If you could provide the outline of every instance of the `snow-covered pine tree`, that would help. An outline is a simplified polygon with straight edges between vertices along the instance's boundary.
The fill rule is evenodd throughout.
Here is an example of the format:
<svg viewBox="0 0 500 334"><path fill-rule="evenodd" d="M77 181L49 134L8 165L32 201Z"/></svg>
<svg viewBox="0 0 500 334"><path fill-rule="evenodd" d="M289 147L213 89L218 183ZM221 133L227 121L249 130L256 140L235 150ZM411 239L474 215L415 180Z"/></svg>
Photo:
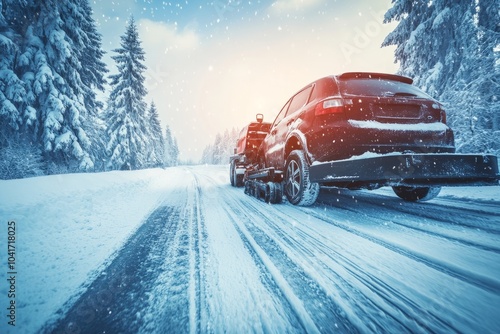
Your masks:
<svg viewBox="0 0 500 334"><path fill-rule="evenodd" d="M110 76L112 90L110 96L107 117L107 131L109 138L107 149L109 155L108 168L115 169L139 169L147 167L147 161L149 146L149 141L146 117L146 104L144 100L147 93L144 83L145 79L143 72L147 69L144 64L145 58L145 53L141 46L138 31L133 17L131 17L125 32L121 37L121 47L113 51L117 54L112 57L115 61L118 69L118 73Z"/></svg>
<svg viewBox="0 0 500 334"><path fill-rule="evenodd" d="M43 174L41 153L37 145L28 140L22 130L22 111L25 106L26 91L24 82L19 77L16 70L16 60L20 51L20 44L26 17L20 2L16 0L5 0L0 3L0 179L13 179L39 175Z"/></svg>
<svg viewBox="0 0 500 334"><path fill-rule="evenodd" d="M9 22L13 18L8 16L11 12L5 10L1 1L0 3L0 150L4 147L9 146L9 144L18 140L19 129L22 122L21 114L19 108L23 101L23 99L26 94L23 83L19 78L15 72L15 60L19 50L15 40L16 38L16 33L10 26ZM4 16L4 12L6 12L7 17Z"/></svg>
<svg viewBox="0 0 500 334"><path fill-rule="evenodd" d="M498 61L499 19L497 0L461 0L457 1L437 0L433 1L393 0L393 6L386 14L384 22L399 21L398 27L385 38L383 46L396 45L395 58L400 64L400 73L414 78L414 83L445 104L447 110L449 124L455 131L457 150L465 152L477 151L499 153L500 132L498 130L499 92L499 65Z"/></svg>
<svg viewBox="0 0 500 334"><path fill-rule="evenodd" d="M203 151L202 156L200 163L205 164L229 164L229 157L233 154L236 144L238 137L240 131L233 127L231 131L225 130L223 134L218 133L215 138L214 143L206 146Z"/></svg>
<svg viewBox="0 0 500 334"><path fill-rule="evenodd" d="M105 53L102 48L102 36L97 30L97 25L92 16L93 12L88 0L73 0L72 4L64 9L74 12L73 16L77 17L77 20L72 20L66 23L68 34L78 45L78 57L81 64L81 68L79 72L83 86L84 103L86 112L83 127L89 138L91 143L89 150L91 157L94 162L95 170L104 170L104 162L106 158L106 141L105 137L106 127L103 118L103 103L97 99L97 91L104 92L106 82L105 75L108 71L106 65L102 60ZM69 12L66 16L70 16Z"/></svg>
<svg viewBox="0 0 500 334"><path fill-rule="evenodd" d="M164 143L165 143L164 148L164 161L165 167L169 167L173 166L172 147L172 135L170 129L168 125L165 126L165 130Z"/></svg>
<svg viewBox="0 0 500 334"><path fill-rule="evenodd" d="M178 146L176 137L172 136L173 140L172 151L172 155L174 166L177 166L179 163L179 156L180 152Z"/></svg>
<svg viewBox="0 0 500 334"><path fill-rule="evenodd" d="M151 167L163 167L165 164L165 141L162 130L156 106L154 102L152 102L148 111L148 115L150 138L151 146L150 151L150 155L148 161Z"/></svg>
<svg viewBox="0 0 500 334"><path fill-rule="evenodd" d="M81 79L87 89L85 101L86 110L91 114L96 114L97 111L102 110L103 106L102 102L96 98L96 90L104 92L106 82L105 75L108 71L106 65L102 60L105 53L102 48L102 36L97 30L97 25L92 16L93 12L88 0L78 0L79 7L75 8L81 10L81 21L76 22L85 34L80 36L81 43L80 54L79 56L81 60L82 68L80 72Z"/></svg>
<svg viewBox="0 0 500 334"><path fill-rule="evenodd" d="M224 149L223 136L219 133L217 133L214 143L213 160L214 164L221 164L223 156Z"/></svg>
<svg viewBox="0 0 500 334"><path fill-rule="evenodd" d="M482 152L500 155L500 23L500 17L498 7L498 1L484 0L477 0L475 4L466 17L467 21L462 23L460 28L469 30L468 34L473 42L467 41L463 47L466 49L466 57L463 67L457 75L459 79L447 88L441 99L447 102L449 114L450 125L458 130L456 134L456 143L458 151L467 152Z"/></svg>
<svg viewBox="0 0 500 334"><path fill-rule="evenodd" d="M171 131L169 126L167 125L165 128L165 151L164 158L165 163L165 167L170 167L178 165L178 161L179 151L177 144L176 138L173 135Z"/></svg>
<svg viewBox="0 0 500 334"><path fill-rule="evenodd" d="M33 146L21 149L37 152L42 148L45 162L55 170L62 172L69 170L91 170L97 152L102 151L103 143L97 143L104 131L95 124L102 124L96 117L98 110L90 106L100 106L95 96L96 89L103 89L103 75L106 71L102 59L102 50L88 0L39 1L31 0L4 0L0 3L1 21L1 48L2 77L5 85L0 86L9 90L1 92L6 98L2 100L3 107L9 106L10 130L15 130L15 137L22 145ZM93 77L87 79L82 75L86 70L93 73ZM18 115L17 125L11 121Z"/></svg>
<svg viewBox="0 0 500 334"><path fill-rule="evenodd" d="M23 32L22 51L17 61L17 70L21 73L27 89L23 113L25 128L31 132L33 140L41 144L45 161L57 171L70 170L89 170L94 167L91 143L86 129L93 128L94 120L90 118L86 105L96 97L89 93L94 88L90 82L83 82L81 75L84 54L88 41L87 35L93 33L89 26L81 24L89 14L84 11L89 8L88 1L66 0L57 1L53 0L41 1L26 0L17 2L25 4L23 16L31 19L22 25ZM97 62L101 60L97 57L93 60ZM95 45L94 48L100 49L100 45ZM81 5L87 3L87 7Z"/></svg>
<svg viewBox="0 0 500 334"><path fill-rule="evenodd" d="M439 0L431 2L427 0L393 0L393 7L386 12L384 22L399 21L397 27L385 39L382 46L396 45L395 58L400 64L400 73L414 79L414 83L431 95L436 97L443 93L445 85L457 70L460 65L463 54L461 47L461 42L457 40L457 25L462 17L460 12L465 3L471 5L471 0L461 0L453 2L448 7L443 0Z"/></svg>
<svg viewBox="0 0 500 334"><path fill-rule="evenodd" d="M42 33L36 30L36 25L40 18L41 13L40 4L32 0L20 1L22 0L5 0L10 2L9 9L15 19L11 20L11 24L19 35L20 54L18 55L16 63L16 71L24 83L26 94L20 110L22 118L22 130L27 138L42 150L44 147L41 136L43 126L39 106L38 95L35 91L34 85L36 77L34 76L43 68L37 68L39 60L35 58L44 52L44 44L41 38L36 35Z"/></svg>
<svg viewBox="0 0 500 334"><path fill-rule="evenodd" d="M23 118L23 128L30 140L43 149L44 159L49 165L56 166L56 170L89 170L94 166L89 154L90 142L84 125L88 120L84 101L90 101L88 92L91 91L90 83L85 83L81 80L80 73L82 69L82 50L88 42L86 38L88 26L81 25L82 18L91 14L84 11L89 8L87 0L80 1L72 0L57 1L51 0L41 2L32 0L18 1L6 0L7 7L5 11L11 18L9 22L18 35L18 43L20 50L15 63L15 71L23 81L26 89L23 100L18 109ZM100 61L99 56L93 61ZM100 45L92 47L99 49Z"/></svg>
<svg viewBox="0 0 500 334"><path fill-rule="evenodd" d="M200 163L203 164L213 164L213 146L211 143L204 148L202 155Z"/></svg>
<svg viewBox="0 0 500 334"><path fill-rule="evenodd" d="M237 129L233 127L228 133L228 135L225 139L225 145L224 156L221 162L221 164L225 164L230 162L229 161L231 156L234 155L234 150L236 146L240 130Z"/></svg>
<svg viewBox="0 0 500 334"><path fill-rule="evenodd" d="M41 153L38 147L25 139L20 139L19 141L13 142L9 142L7 146L0 148L0 179L15 179L36 176L44 175L44 165L43 165Z"/></svg>

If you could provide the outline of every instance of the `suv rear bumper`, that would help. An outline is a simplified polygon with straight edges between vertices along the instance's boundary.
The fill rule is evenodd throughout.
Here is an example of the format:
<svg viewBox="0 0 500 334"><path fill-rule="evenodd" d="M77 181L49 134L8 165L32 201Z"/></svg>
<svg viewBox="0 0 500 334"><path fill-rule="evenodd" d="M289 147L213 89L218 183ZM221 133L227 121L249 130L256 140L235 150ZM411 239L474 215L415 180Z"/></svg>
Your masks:
<svg viewBox="0 0 500 334"><path fill-rule="evenodd" d="M321 163L316 163L309 167L311 182L317 182L323 185L349 187L374 188L382 186L454 186L477 185L498 185L500 177L497 157L493 155L463 154L389 154L373 157L355 157L350 159Z"/></svg>

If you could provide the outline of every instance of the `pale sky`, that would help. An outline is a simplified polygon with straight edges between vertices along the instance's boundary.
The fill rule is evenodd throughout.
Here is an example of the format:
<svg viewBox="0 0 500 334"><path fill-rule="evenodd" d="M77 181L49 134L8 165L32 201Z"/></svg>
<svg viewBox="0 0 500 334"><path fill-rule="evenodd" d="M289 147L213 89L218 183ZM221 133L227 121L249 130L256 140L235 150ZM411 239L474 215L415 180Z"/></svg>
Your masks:
<svg viewBox="0 0 500 334"><path fill-rule="evenodd" d="M383 24L383 15L390 6L390 0L328 0L208 1L100 0L93 3L94 16L103 39L103 47L107 54L105 59L111 72L115 72L114 62L110 58L113 49L118 47L130 15L136 20L143 49L146 53L146 87L148 91L147 103L156 102L163 128L168 123L178 142L182 160L191 159L197 163L205 146L213 142L216 134L232 127L239 128L254 120L257 113L264 113L266 121L272 121L289 97L308 83L325 76L350 71L370 71L395 73L399 67L394 62L394 47L380 48L385 36L394 29L395 24Z"/></svg>

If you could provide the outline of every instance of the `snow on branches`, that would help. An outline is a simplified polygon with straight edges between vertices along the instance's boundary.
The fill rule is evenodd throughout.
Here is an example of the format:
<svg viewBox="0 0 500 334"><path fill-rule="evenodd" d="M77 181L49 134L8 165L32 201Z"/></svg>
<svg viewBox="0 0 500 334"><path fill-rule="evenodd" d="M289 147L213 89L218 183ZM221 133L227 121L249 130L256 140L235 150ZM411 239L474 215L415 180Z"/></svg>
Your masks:
<svg viewBox="0 0 500 334"><path fill-rule="evenodd" d="M500 42L500 31L498 5L498 0L454 1L437 0L433 1L393 0L393 7L388 10L385 16L385 22L398 21L397 27L385 39L383 46L396 45L395 60L400 63L400 73L412 77L416 85L443 103L447 109L448 121L455 133L457 150L464 152L482 152L500 155Z"/></svg>

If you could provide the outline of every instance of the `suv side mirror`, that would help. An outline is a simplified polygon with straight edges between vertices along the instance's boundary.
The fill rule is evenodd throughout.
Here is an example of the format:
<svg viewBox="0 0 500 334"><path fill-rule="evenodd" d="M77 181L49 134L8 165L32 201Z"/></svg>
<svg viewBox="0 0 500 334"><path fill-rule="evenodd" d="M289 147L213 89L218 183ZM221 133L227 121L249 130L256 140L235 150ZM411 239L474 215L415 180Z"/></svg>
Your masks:
<svg viewBox="0 0 500 334"><path fill-rule="evenodd" d="M260 113L256 115L256 119L258 123L262 123L264 118L263 114L260 114Z"/></svg>

